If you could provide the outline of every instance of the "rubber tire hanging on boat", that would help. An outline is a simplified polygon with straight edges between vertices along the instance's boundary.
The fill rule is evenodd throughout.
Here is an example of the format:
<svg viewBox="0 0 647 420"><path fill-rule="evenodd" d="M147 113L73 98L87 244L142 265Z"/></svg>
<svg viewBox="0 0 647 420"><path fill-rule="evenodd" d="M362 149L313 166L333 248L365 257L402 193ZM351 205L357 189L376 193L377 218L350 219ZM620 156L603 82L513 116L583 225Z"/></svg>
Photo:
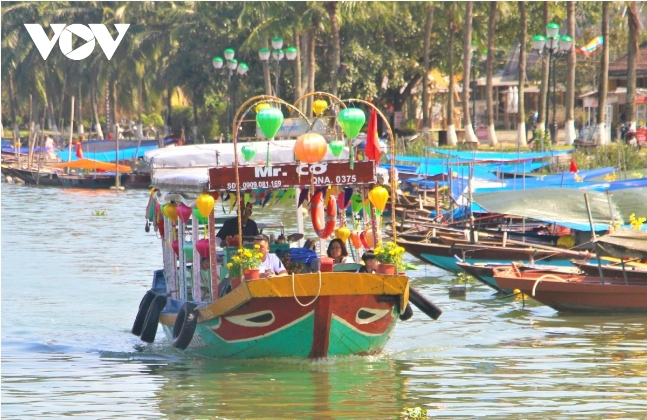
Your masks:
<svg viewBox="0 0 647 420"><path fill-rule="evenodd" d="M399 317L399 318L401 321L405 321L409 320L412 317L414 313L410 303L407 303L404 313L402 313Z"/></svg>
<svg viewBox="0 0 647 420"><path fill-rule="evenodd" d="M141 335L142 329L149 307L156 295L152 290L148 290L145 295L140 302L139 309L132 327L131 331L133 335L139 336Z"/></svg>
<svg viewBox="0 0 647 420"><path fill-rule="evenodd" d="M181 350L185 350L192 340L197 324L198 314L196 309L197 305L189 302L185 302L178 313L176 319L173 329L173 333L172 335L173 339L172 346Z"/></svg>
<svg viewBox="0 0 647 420"><path fill-rule="evenodd" d="M167 300L166 296L157 295L151 303L144 322L140 339L149 344L154 342L157 331L160 315L165 306L166 306Z"/></svg>

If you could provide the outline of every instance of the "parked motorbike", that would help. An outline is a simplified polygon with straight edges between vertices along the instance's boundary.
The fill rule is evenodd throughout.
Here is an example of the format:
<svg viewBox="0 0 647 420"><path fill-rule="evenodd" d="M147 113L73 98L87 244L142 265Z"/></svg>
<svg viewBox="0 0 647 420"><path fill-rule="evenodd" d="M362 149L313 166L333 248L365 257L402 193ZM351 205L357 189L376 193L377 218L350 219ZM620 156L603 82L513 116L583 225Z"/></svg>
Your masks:
<svg viewBox="0 0 647 420"><path fill-rule="evenodd" d="M623 141L628 145L635 147L639 147L635 130L631 128L631 124L626 123L622 125L620 133L622 142Z"/></svg>

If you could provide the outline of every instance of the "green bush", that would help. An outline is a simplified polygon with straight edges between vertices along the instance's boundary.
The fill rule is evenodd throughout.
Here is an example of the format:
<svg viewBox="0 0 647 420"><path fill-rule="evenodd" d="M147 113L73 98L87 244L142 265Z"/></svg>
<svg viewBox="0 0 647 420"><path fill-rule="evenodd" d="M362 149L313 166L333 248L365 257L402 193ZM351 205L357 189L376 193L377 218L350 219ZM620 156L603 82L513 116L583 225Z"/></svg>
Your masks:
<svg viewBox="0 0 647 420"><path fill-rule="evenodd" d="M607 146L601 146L593 148L585 148L579 149L572 154L574 158L578 169L583 170L605 167L613 167L630 170L642 169L647 168L647 155L633 147L622 144L612 144Z"/></svg>

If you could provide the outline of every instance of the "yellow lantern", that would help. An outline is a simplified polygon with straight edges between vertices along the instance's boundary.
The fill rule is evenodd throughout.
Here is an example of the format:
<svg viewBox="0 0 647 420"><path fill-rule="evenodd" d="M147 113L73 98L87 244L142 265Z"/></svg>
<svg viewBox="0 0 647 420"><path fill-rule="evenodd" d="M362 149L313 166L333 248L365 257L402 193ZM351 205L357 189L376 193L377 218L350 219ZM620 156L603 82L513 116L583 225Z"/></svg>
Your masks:
<svg viewBox="0 0 647 420"><path fill-rule="evenodd" d="M214 197L209 194L201 194L196 200L196 207L203 218L207 218L212 211L214 207L215 203Z"/></svg>
<svg viewBox="0 0 647 420"><path fill-rule="evenodd" d="M389 195L388 190L381 186L377 186L371 190L368 195L370 201L376 209L382 212L386 205Z"/></svg>
<svg viewBox="0 0 647 420"><path fill-rule="evenodd" d="M339 239L345 243L347 241L350 236L351 232L350 231L347 227L344 226L339 228L335 231L335 237Z"/></svg>
<svg viewBox="0 0 647 420"><path fill-rule="evenodd" d="M314 101L312 105L313 113L314 111L315 116L319 116L328 106L328 104L325 100L321 99L317 99L319 100Z"/></svg>
<svg viewBox="0 0 647 420"><path fill-rule="evenodd" d="M164 205L163 211L166 217L172 221L175 222L178 220L177 205L176 203L170 203L165 206Z"/></svg>
<svg viewBox="0 0 647 420"><path fill-rule="evenodd" d="M265 102L262 102L255 106L255 111L257 114L262 110L270 107L270 105L269 104Z"/></svg>
<svg viewBox="0 0 647 420"><path fill-rule="evenodd" d="M302 162L311 164L319 162L326 156L328 149L328 145L324 137L317 133L309 132L298 137L294 146L294 151L297 158Z"/></svg>

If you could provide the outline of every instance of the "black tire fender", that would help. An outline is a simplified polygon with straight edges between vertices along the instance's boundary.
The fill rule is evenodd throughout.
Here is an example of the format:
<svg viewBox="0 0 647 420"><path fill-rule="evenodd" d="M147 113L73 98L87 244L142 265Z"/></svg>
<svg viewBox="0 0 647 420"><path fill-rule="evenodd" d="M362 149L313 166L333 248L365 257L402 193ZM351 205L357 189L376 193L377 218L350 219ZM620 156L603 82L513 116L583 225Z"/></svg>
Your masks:
<svg viewBox="0 0 647 420"><path fill-rule="evenodd" d="M154 342L157 331L160 315L165 306L166 306L167 300L166 296L156 295L149 307L143 326L140 338L143 341L150 344Z"/></svg>
<svg viewBox="0 0 647 420"><path fill-rule="evenodd" d="M399 317L400 320L402 321L406 321L410 319L413 315L413 310L409 302L408 304L408 301L404 312Z"/></svg>
<svg viewBox="0 0 647 420"><path fill-rule="evenodd" d="M194 335L197 323L198 315L195 303L186 302L181 308L177 315L172 334L173 339L172 346L181 350L185 350L190 343Z"/></svg>
<svg viewBox="0 0 647 420"><path fill-rule="evenodd" d="M141 335L142 329L149 307L156 295L152 290L148 290L142 299L139 306L138 312L137 314L131 330L132 334L139 336Z"/></svg>

